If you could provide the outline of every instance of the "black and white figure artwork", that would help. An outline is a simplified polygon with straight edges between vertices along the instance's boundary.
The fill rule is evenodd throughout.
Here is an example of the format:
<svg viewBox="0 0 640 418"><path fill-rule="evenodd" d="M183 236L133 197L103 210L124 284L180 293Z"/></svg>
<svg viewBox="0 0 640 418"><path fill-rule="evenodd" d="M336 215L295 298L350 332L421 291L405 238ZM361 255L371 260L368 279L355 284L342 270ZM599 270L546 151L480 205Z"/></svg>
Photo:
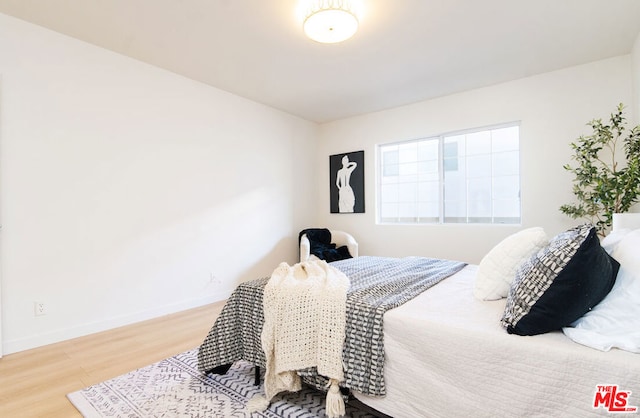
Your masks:
<svg viewBox="0 0 640 418"><path fill-rule="evenodd" d="M365 213L364 186L364 151L357 151L344 154L339 154L330 156L330 197L331 213Z"/></svg>

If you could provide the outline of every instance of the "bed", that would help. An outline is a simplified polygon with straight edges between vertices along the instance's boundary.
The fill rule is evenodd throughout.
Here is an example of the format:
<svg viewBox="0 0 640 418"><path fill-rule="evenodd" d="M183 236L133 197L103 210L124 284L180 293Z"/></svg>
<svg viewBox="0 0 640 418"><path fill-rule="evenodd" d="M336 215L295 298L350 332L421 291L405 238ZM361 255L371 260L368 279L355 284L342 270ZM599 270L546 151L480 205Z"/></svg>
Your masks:
<svg viewBox="0 0 640 418"><path fill-rule="evenodd" d="M477 296L478 281L485 260L479 265L465 265L407 301L384 312L382 380L385 395L366 393L346 384L352 397L384 415L396 417L431 417L602 416L615 412L635 413L640 405L640 354L632 352L639 335L631 335L631 346L625 346L629 331L633 334L634 329L617 328L610 348L598 341L590 346L590 338L569 338L570 331L593 332L587 325L581 330L581 319L603 316L618 323L625 322L624 315L634 316L630 327L634 328L640 314L640 291L637 287L640 268L636 269L633 251L640 243L640 229L611 240L609 252L627 260L614 274L618 279L600 300L563 331L559 329L523 336L516 326L506 333L505 314L512 302L511 296L481 301ZM225 365L242 358L258 366L265 366L260 346L261 303L255 303L267 279L242 284L230 298L228 315L223 312L200 348L201 371L223 372ZM624 299L624 310L616 303L608 303L613 296ZM320 386L316 376L310 375L305 382ZM579 268L593 270L589 264L579 259ZM527 248L527 252L544 253L537 246ZM578 270L571 274L591 274L585 270ZM579 232L586 239L586 227ZM595 256L591 253L584 253L589 260ZM513 240L505 246L514 249ZM497 252L497 257L505 258L503 253ZM538 243L546 248L549 243ZM624 251L618 248L624 243Z"/></svg>
<svg viewBox="0 0 640 418"><path fill-rule="evenodd" d="M640 355L620 350L603 352L575 343L559 331L526 337L506 333L499 323L506 300L480 301L473 297L473 284L478 266L467 266L464 270L440 283L418 297L385 315L385 376L388 395L378 398L354 393L357 399L381 412L396 417L518 417L527 416L550 417L578 417L607 415L607 410L593 408L596 385L617 384L620 389L633 391L630 405L640 405Z"/></svg>

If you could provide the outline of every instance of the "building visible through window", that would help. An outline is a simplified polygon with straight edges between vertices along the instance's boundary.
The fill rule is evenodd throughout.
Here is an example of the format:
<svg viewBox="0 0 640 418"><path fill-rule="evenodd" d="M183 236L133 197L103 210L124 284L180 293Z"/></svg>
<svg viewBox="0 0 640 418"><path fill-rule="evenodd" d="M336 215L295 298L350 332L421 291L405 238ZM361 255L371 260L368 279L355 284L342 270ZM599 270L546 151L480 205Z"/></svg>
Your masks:
<svg viewBox="0 0 640 418"><path fill-rule="evenodd" d="M518 224L521 218L520 185L519 124L513 124L451 133L422 139L379 145L378 150L379 159L377 193L377 207L378 221L382 223L469 223Z"/></svg>

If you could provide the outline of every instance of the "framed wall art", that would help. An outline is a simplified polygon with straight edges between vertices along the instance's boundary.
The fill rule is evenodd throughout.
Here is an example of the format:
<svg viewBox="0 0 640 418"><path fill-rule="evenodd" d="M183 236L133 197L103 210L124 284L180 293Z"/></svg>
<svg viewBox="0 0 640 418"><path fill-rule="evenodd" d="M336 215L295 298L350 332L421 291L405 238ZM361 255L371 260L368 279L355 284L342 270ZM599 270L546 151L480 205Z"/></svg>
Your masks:
<svg viewBox="0 0 640 418"><path fill-rule="evenodd" d="M347 153L334 155L330 155L330 209L331 213L365 213L364 182L364 151L356 151Z"/></svg>

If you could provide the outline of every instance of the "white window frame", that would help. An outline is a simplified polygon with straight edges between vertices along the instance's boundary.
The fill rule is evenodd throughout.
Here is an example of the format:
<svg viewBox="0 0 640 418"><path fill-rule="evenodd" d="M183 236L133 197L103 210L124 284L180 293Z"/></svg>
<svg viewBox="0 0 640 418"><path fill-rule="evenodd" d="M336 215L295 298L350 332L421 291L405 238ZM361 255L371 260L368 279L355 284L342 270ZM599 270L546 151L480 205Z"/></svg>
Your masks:
<svg viewBox="0 0 640 418"><path fill-rule="evenodd" d="M450 225L477 225L481 224L498 225L522 225L521 169L520 121L463 130L444 133L437 135L408 140L391 142L376 145L376 224L398 225L400 224L421 225L445 224ZM517 174L518 180L517 217L508 217L514 222L506 221L500 217L495 216L495 209L492 204L490 221L469 221L469 205L470 200L465 198L464 203L467 214L464 221L447 222L445 218L445 184L444 153L445 139L452 137L492 131L512 127L518 127L518 149ZM382 193L384 170L382 153L385 147L398 146L429 141L438 140L438 154L437 158L438 168L438 188L439 192L438 203L438 216L429 216L421 219L417 216L402 218L396 218L396 220L382 219ZM494 190L491 186L491 201L496 200ZM489 155L494 156L498 154L491 149ZM492 168L491 181L501 176L493 176ZM469 178L466 172L464 179L468 182Z"/></svg>

